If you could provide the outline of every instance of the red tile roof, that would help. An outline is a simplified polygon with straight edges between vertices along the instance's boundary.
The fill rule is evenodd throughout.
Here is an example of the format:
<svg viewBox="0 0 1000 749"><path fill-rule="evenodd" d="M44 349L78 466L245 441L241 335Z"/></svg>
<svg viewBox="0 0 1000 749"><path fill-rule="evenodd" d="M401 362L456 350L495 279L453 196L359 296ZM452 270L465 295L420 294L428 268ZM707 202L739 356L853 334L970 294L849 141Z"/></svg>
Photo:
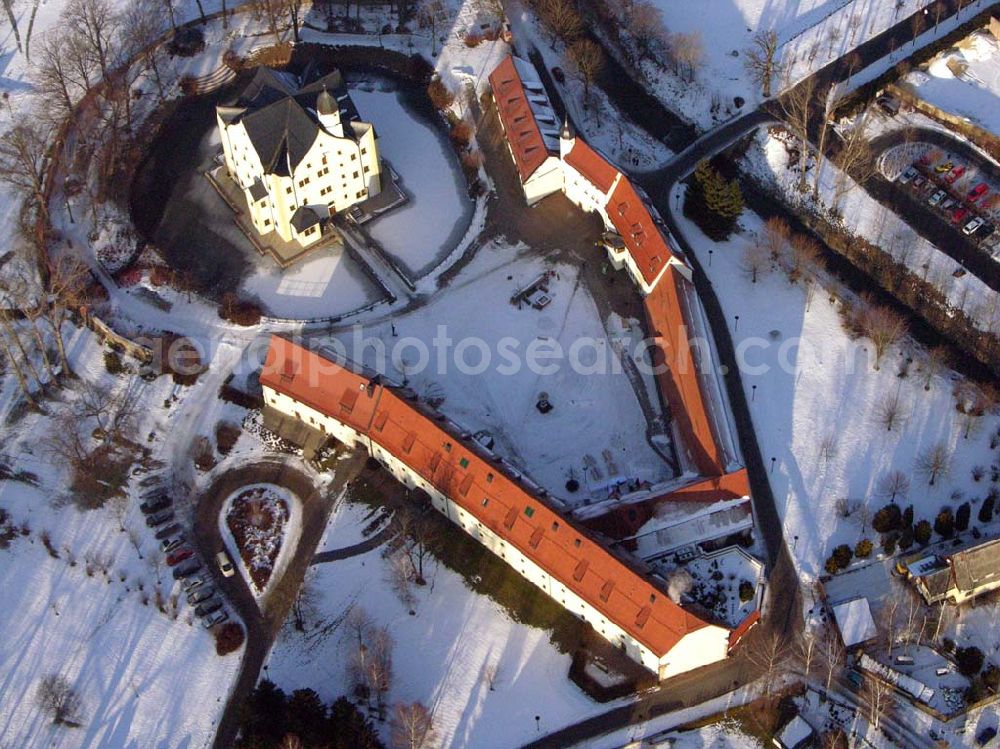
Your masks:
<svg viewBox="0 0 1000 749"><path fill-rule="evenodd" d="M519 481L479 452L477 447L447 432L437 421L394 392L306 351L282 338L273 337L261 383L318 409L351 425L407 465L472 516L467 522L478 522L496 534L619 627L661 658L687 634L708 624L674 603L665 593L532 495ZM359 393L351 412L344 413L342 399L345 392ZM295 372L290 378L282 375L285 360L293 360ZM517 557L506 560L518 569Z"/></svg>
<svg viewBox="0 0 1000 749"><path fill-rule="evenodd" d="M652 285L660 274L672 256L671 250L663 234L657 225L644 201L628 179L623 175L618 181L606 207L606 211L615 228L622 238L637 267L648 285Z"/></svg>
<svg viewBox="0 0 1000 749"><path fill-rule="evenodd" d="M671 406L671 414L684 437L684 446L690 450L692 459L703 476L718 476L723 473L725 464L714 434L699 380L700 375L692 354L687 318L681 300L681 286L687 282L682 275L671 268L644 300L650 334L656 339L657 345L651 349L655 366L665 370L657 374L657 379L666 400Z"/></svg>
<svg viewBox="0 0 1000 749"><path fill-rule="evenodd" d="M551 154L548 149L530 106L522 80L518 73L512 56L508 56L489 76L494 99L521 181L526 182Z"/></svg>
<svg viewBox="0 0 1000 749"><path fill-rule="evenodd" d="M566 155L564 161L575 169L601 192L605 194L609 193L618 174L618 170L603 157L589 146L582 138L577 137L571 150Z"/></svg>

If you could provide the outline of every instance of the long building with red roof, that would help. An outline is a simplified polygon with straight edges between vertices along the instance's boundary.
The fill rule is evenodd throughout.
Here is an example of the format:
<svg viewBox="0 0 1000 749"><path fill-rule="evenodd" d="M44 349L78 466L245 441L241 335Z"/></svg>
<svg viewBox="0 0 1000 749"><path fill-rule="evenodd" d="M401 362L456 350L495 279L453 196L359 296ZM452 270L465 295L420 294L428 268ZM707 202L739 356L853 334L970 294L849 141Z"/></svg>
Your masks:
<svg viewBox="0 0 1000 749"><path fill-rule="evenodd" d="M433 506L552 598L593 627L601 635L662 679L726 658L731 631L677 604L645 575L594 539L587 530L548 507L532 484L438 414L427 410L377 379L362 375L276 335L273 339L260 377L267 405L349 445L362 447L407 486L427 493Z"/></svg>

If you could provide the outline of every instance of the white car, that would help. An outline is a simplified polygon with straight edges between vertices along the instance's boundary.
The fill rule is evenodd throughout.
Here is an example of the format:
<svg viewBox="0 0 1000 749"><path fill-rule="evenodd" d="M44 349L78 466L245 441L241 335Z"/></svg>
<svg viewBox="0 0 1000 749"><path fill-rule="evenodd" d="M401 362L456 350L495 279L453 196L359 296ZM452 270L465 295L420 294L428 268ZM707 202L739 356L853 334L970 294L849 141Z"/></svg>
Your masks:
<svg viewBox="0 0 1000 749"><path fill-rule="evenodd" d="M942 200L946 194L943 190L937 190L928 200L929 205L933 206L937 206Z"/></svg>
<svg viewBox="0 0 1000 749"><path fill-rule="evenodd" d="M976 217L966 223L962 230L965 235L972 235L986 222L980 217Z"/></svg>
<svg viewBox="0 0 1000 749"><path fill-rule="evenodd" d="M226 551L222 550L217 554L216 559L220 570L224 577L231 577L235 571L232 563Z"/></svg>
<svg viewBox="0 0 1000 749"><path fill-rule="evenodd" d="M906 184L910 182L913 178L917 176L917 171L911 166L902 172L898 179L901 184Z"/></svg>

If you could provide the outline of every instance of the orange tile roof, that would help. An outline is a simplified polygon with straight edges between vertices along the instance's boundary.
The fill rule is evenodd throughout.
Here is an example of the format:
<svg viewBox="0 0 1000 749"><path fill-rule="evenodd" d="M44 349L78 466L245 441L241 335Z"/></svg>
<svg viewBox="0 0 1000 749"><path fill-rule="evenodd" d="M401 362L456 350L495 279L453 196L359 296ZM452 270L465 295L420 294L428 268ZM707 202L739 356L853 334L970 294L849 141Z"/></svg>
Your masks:
<svg viewBox="0 0 1000 749"><path fill-rule="evenodd" d="M691 450L693 459L702 475L718 476L723 473L725 463L715 437L699 380L699 372L693 358L686 315L682 306L680 286L687 281L673 269L668 269L667 273L643 300L651 334L657 341L657 345L651 349L655 365L667 364L666 370L657 374L657 380L666 400L671 406L671 414L684 437L684 446Z"/></svg>
<svg viewBox="0 0 1000 749"><path fill-rule="evenodd" d="M606 211L647 284L652 285L672 256L672 252L661 230L654 220L645 202L628 179L623 175L618 181L606 207Z"/></svg>
<svg viewBox="0 0 1000 749"><path fill-rule="evenodd" d="M480 453L478 447L446 431L435 419L392 391L330 362L280 338L273 337L261 382L340 420L344 415L351 420L346 422L393 455L497 535L659 657L669 652L687 633L706 627L707 623L676 604L667 595L578 528L537 499L518 480ZM343 413L341 399L346 391L360 393L351 412ZM294 362L295 371L291 378L282 375L286 359ZM313 368L322 368L322 375L314 376ZM508 561L517 569L517 559Z"/></svg>
<svg viewBox="0 0 1000 749"><path fill-rule="evenodd" d="M530 106L522 80L518 73L512 56L508 56L491 74L489 78L495 103L522 182L526 182L551 154L546 146L543 136Z"/></svg>
<svg viewBox="0 0 1000 749"><path fill-rule="evenodd" d="M593 149L581 138L577 137L571 150L566 155L565 162L574 168L601 192L605 194L609 193L619 172L616 168L597 152Z"/></svg>

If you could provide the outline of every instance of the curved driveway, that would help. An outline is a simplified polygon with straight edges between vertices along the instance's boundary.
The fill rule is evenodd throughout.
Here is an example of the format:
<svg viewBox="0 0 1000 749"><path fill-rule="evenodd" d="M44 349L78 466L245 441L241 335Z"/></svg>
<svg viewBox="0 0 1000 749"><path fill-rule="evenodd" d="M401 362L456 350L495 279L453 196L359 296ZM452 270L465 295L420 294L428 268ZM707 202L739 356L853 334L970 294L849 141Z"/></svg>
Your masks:
<svg viewBox="0 0 1000 749"><path fill-rule="evenodd" d="M239 675L230 693L213 745L214 749L227 749L233 745L237 732L239 707L256 683L261 669L297 595L306 571L313 557L340 489L359 472L365 461L359 452L338 463L333 484L322 491L317 490L315 479L290 462L268 461L227 470L215 479L197 503L194 520L193 541L213 579L213 583L239 615L246 628L246 642ZM286 488L298 497L302 505L301 534L293 555L280 579L273 584L262 611L246 580L239 574L223 578L214 562L215 555L224 548L219 525L222 506L226 498L243 486L254 483L271 483Z"/></svg>

